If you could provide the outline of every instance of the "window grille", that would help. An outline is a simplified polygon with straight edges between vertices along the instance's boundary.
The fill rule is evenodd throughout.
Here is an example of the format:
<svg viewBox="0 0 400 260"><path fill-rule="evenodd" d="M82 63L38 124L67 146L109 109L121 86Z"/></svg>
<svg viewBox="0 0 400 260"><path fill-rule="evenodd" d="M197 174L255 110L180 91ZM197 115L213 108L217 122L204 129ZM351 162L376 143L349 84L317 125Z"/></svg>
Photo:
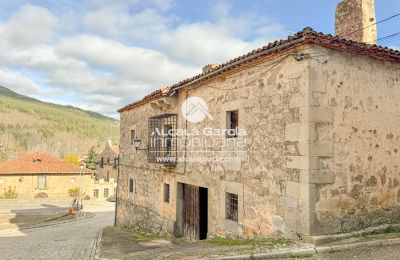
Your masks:
<svg viewBox="0 0 400 260"><path fill-rule="evenodd" d="M165 183L164 184L164 192L163 201L167 203L171 202L170 201L170 185Z"/></svg>
<svg viewBox="0 0 400 260"><path fill-rule="evenodd" d="M226 193L226 202L225 200L226 206L226 219L232 220L233 221L238 222L238 195L236 194L230 193Z"/></svg>
<svg viewBox="0 0 400 260"><path fill-rule="evenodd" d="M177 156L177 141L175 133L177 126L177 114L164 114L157 116L149 118L148 129L149 129L148 136L148 161L151 163L176 164Z"/></svg>

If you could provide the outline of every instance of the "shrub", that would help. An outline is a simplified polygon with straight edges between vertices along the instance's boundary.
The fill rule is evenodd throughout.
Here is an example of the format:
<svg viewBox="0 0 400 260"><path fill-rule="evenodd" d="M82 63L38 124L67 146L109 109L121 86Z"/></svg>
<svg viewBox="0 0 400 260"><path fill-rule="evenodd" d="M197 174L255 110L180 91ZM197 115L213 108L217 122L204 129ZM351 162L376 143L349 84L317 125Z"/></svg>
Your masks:
<svg viewBox="0 0 400 260"><path fill-rule="evenodd" d="M48 195L47 194L43 192L40 192L36 194L34 198L48 198Z"/></svg>
<svg viewBox="0 0 400 260"><path fill-rule="evenodd" d="M12 188L10 185L7 190L5 187L4 192L4 198L7 199L16 199L18 197L18 193L16 192L16 188L15 186L12 190Z"/></svg>
<svg viewBox="0 0 400 260"><path fill-rule="evenodd" d="M75 187L77 188L70 188L68 191L69 196L71 197L75 197L79 196L80 192L80 191L79 187Z"/></svg>

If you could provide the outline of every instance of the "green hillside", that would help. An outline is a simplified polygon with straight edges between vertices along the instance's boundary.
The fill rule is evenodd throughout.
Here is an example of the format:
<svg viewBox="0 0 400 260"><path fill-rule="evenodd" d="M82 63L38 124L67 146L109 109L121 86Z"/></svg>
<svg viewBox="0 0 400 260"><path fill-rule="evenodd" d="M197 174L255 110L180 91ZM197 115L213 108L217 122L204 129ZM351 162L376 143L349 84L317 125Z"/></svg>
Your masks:
<svg viewBox="0 0 400 260"><path fill-rule="evenodd" d="M62 157L68 154L72 154L80 156L84 155L90 147L95 146L99 151L103 148L105 143L110 139L116 144L119 139L119 122L115 120L94 112L84 110L70 106L64 106L43 102L14 92L9 89L0 86L0 161L2 161L16 157L22 153L28 151L42 150L51 154Z"/></svg>

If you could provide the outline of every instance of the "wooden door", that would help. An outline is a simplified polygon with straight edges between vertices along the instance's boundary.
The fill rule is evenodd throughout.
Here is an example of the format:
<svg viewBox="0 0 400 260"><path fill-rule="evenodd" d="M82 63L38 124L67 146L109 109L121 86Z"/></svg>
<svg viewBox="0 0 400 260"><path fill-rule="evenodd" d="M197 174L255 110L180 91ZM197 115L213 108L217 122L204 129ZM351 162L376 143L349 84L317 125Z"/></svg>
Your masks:
<svg viewBox="0 0 400 260"><path fill-rule="evenodd" d="M192 240L198 240L200 233L200 225L199 202L199 187L191 185L185 184L183 186L183 229L184 235L188 238Z"/></svg>

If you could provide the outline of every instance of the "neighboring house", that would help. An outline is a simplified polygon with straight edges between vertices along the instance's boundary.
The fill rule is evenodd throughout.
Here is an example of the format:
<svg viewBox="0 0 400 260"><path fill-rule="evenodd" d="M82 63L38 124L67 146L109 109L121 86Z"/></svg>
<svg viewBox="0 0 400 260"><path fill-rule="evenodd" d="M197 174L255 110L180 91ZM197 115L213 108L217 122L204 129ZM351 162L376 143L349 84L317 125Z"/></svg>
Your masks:
<svg viewBox="0 0 400 260"><path fill-rule="evenodd" d="M107 181L111 178L115 180L116 181L117 180L118 170L118 164L119 146L115 145L115 146L108 144L103 152L98 155L96 161L96 179L103 179Z"/></svg>
<svg viewBox="0 0 400 260"><path fill-rule="evenodd" d="M108 180L110 181L106 181L102 178L98 179L93 178L91 182L91 187L92 193L90 197L91 199L98 200L106 200L112 197L116 196L116 192L117 184L112 177Z"/></svg>
<svg viewBox="0 0 400 260"><path fill-rule="evenodd" d="M230 235L244 238L275 235L307 239L311 236L353 231L385 223L400 222L399 158L400 154L400 51L372 45L376 39L376 27L371 2L347 0L338 5L337 37L318 33L308 28L284 40L274 42L220 65L205 67L203 73L151 94L119 110L121 118L121 167L118 182L117 225L128 225L158 233L200 239L213 235Z"/></svg>
<svg viewBox="0 0 400 260"><path fill-rule="evenodd" d="M3 197L4 191L10 187L16 190L19 199L48 198L52 199L65 198L69 197L68 189L81 188L83 194L90 194L91 177L93 173L92 171L84 168L82 170L79 165L68 163L58 158L49 155L43 152L36 152L22 156L16 160L8 161L0 163L0 197Z"/></svg>

